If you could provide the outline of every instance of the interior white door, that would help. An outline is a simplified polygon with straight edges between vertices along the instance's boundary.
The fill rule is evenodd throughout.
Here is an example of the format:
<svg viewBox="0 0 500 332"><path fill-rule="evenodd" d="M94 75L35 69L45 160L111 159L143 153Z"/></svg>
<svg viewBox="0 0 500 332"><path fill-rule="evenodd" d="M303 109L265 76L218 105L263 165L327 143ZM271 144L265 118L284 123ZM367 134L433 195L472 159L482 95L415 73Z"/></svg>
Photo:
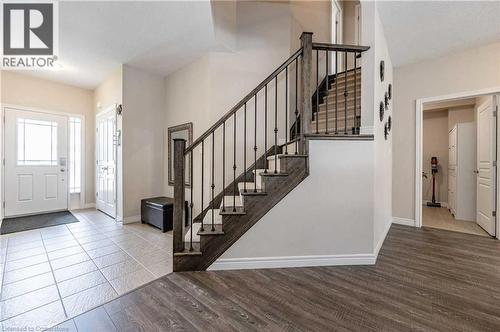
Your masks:
<svg viewBox="0 0 500 332"><path fill-rule="evenodd" d="M332 1L331 8L331 42L334 44L342 44L342 28L343 24L342 19L342 13L340 5L337 1ZM335 73L335 69L337 65L336 61L339 63L343 61L343 58L339 56L340 59L336 59L332 52L329 61L329 65L330 73ZM340 63L338 71L340 71L342 67Z"/></svg>
<svg viewBox="0 0 500 332"><path fill-rule="evenodd" d="M113 217L116 217L116 151L115 147L116 123L116 110L113 108L105 112L98 114L96 118L96 203L96 208L101 211Z"/></svg>
<svg viewBox="0 0 500 332"><path fill-rule="evenodd" d="M496 146L496 119L493 114L493 101L488 101L478 107L477 116L477 201L477 223L486 231L493 236L495 235L495 226L496 222L494 214L496 203L495 204L496 180L496 167L494 166Z"/></svg>
<svg viewBox="0 0 500 332"><path fill-rule="evenodd" d="M9 108L5 108L5 216L8 217L41 213L68 209L67 155L68 151L68 118L64 116Z"/></svg>

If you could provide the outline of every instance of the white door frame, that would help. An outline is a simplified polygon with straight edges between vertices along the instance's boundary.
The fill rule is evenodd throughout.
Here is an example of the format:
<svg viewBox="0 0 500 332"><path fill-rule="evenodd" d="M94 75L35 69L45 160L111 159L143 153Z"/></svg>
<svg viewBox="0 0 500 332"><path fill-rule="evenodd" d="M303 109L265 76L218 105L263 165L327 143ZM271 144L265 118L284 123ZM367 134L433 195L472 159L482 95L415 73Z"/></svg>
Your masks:
<svg viewBox="0 0 500 332"><path fill-rule="evenodd" d="M56 111L48 110L40 108L16 105L14 104L5 104L0 104L0 116L2 120L1 131L2 129L1 136L2 141L1 144L1 155L2 161L5 159L5 109L10 108L25 111L50 114L55 115L64 116L68 118L68 143L69 141L69 117L79 118L81 121L81 181L80 204L80 208L85 208L85 164L86 160L85 155L85 117L84 115L67 112ZM2 162L2 177L0 189L1 191L1 197L0 214L2 220L4 217L4 211L5 189L5 164ZM67 181L68 189L68 208L69 210L70 196L70 181ZM68 158L69 156L69 143L68 145Z"/></svg>
<svg viewBox="0 0 500 332"><path fill-rule="evenodd" d="M114 160L115 194L115 208L114 221L120 221L119 210L118 206L119 202L118 185L118 155L118 144L113 144L115 157ZM118 125L118 121L117 110L118 104L113 104L104 108L95 115L95 124L94 133L96 133L97 123L97 118L102 115L109 112L114 111L115 121L115 130L117 131L121 130ZM98 182L98 174L97 169L98 151L97 147L98 143L97 139L97 135L95 135L95 153L94 157L95 159L93 164L94 168L95 180L94 178L95 191L97 194ZM97 208L97 195L96 197L96 210ZM121 141L121 136L116 139Z"/></svg>
<svg viewBox="0 0 500 332"><path fill-rule="evenodd" d="M495 87L478 90L461 92L452 94L417 99L415 108L416 112L415 143L416 143L415 170L414 178L415 188L415 227L422 227L422 166L423 144L423 109L424 103L450 100L477 97L487 95L500 94L500 85L499 87ZM497 217L496 222L496 237L500 239L500 217ZM497 188L500 188L500 181L497 168ZM500 195L497 195L496 205L500 207ZM500 142L498 134L497 139L497 147ZM499 117L497 117L497 128L499 124Z"/></svg>
<svg viewBox="0 0 500 332"><path fill-rule="evenodd" d="M334 20L334 14L336 11L340 14L339 17L340 17L339 24L339 36L335 36L337 37L337 43L342 44L343 24L342 8L337 0L331 0L330 24L331 32L330 30L331 36L331 43L335 44L336 42L334 38L334 35L336 35L336 26Z"/></svg>

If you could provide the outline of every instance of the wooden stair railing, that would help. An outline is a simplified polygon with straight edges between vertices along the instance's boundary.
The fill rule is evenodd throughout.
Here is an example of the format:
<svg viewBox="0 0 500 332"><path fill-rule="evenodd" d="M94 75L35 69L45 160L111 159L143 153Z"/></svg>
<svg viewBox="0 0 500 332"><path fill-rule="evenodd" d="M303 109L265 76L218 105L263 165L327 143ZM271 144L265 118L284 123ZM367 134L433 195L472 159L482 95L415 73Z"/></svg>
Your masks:
<svg viewBox="0 0 500 332"><path fill-rule="evenodd" d="M312 123L319 129L320 120L324 122L328 134L328 105L322 113L319 103L315 113L312 107L313 75L313 54L316 49L316 65L318 69L318 52L344 52L346 60L348 53L354 52L355 59L367 48L355 46L312 43L312 33L304 32L301 37L301 48L297 51L187 148L185 140L174 140L174 271L206 269L266 213L308 175L305 134L313 133ZM356 91L357 69L355 64L354 101L345 97L344 125L350 124L349 103L353 102L355 119L358 106ZM188 227L184 222L184 206L186 198L189 202L190 215ZM302 130L296 125L292 135L290 130L290 114L296 124L300 121ZM331 87L329 75L325 75L325 87ZM346 92L349 79L347 74L343 78ZM316 70L316 91L319 74ZM186 186L186 177L190 184L189 191ZM338 89L336 89L336 103L338 103ZM328 103L328 90L324 99ZM340 80L337 72L335 80Z"/></svg>

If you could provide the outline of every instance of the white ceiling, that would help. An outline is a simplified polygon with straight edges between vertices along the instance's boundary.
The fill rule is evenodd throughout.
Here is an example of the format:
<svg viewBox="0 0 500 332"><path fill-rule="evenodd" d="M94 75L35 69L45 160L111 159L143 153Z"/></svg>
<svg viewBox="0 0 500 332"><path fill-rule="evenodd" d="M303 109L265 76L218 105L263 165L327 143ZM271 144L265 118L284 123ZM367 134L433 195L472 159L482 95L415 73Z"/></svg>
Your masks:
<svg viewBox="0 0 500 332"><path fill-rule="evenodd" d="M397 67L448 54L452 52L498 41L500 41L500 1L382 1L377 3L378 8L388 45L393 65Z"/></svg>
<svg viewBox="0 0 500 332"><path fill-rule="evenodd" d="M135 2L128 1L86 2L61 1L59 9L60 39L59 45L62 70L29 72L28 74L87 88L94 88L111 72L124 63L163 75L167 75L198 57L215 44L215 38L210 1L175 1Z"/></svg>

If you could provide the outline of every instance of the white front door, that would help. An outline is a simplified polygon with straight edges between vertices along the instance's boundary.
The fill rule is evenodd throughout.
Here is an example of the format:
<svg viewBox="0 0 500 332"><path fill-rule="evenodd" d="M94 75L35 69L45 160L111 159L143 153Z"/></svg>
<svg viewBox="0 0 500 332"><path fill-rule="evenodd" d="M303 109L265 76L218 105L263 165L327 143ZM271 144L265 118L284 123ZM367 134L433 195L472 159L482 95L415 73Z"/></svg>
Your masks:
<svg viewBox="0 0 500 332"><path fill-rule="evenodd" d="M68 155L68 118L64 116L9 108L5 108L5 217L24 215L63 210L67 210L68 204L67 159Z"/></svg>
<svg viewBox="0 0 500 332"><path fill-rule="evenodd" d="M495 236L495 219L494 215L495 207L495 196L496 188L495 181L496 167L494 166L496 146L496 119L493 114L493 105L492 101L488 101L478 107L477 116L477 166L478 170L477 175L477 223L491 235Z"/></svg>
<svg viewBox="0 0 500 332"><path fill-rule="evenodd" d="M96 208L101 211L113 217L116 217L116 151L115 147L116 123L116 112L114 106L113 108L97 115L96 120L96 181Z"/></svg>

